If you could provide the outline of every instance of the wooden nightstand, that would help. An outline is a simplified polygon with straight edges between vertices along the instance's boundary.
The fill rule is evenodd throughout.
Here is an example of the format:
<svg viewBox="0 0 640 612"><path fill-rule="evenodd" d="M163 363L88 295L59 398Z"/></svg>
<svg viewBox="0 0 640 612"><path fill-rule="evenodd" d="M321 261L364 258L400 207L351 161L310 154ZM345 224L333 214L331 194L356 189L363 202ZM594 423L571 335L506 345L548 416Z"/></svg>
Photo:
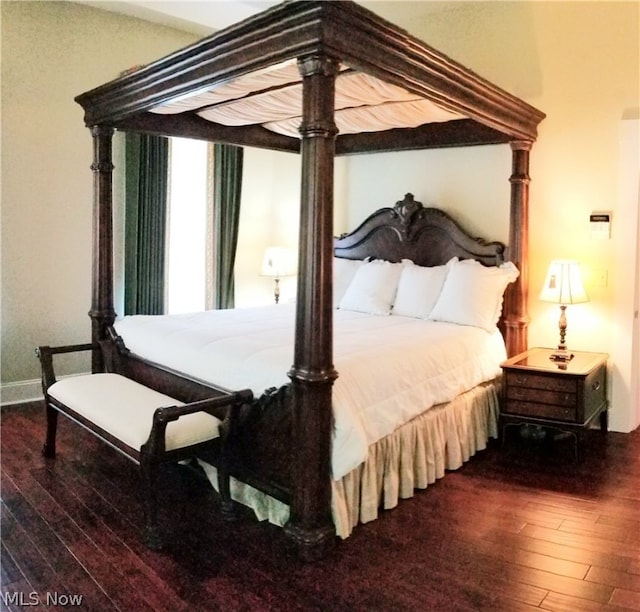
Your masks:
<svg viewBox="0 0 640 612"><path fill-rule="evenodd" d="M554 362L549 357L553 349L533 348L507 360L501 366L503 370L503 382L500 421L501 435L504 442L506 427L514 425L533 426L532 431L542 439L550 431L570 432L575 438L576 459L580 459L584 433L599 415L601 431L608 431L608 410L606 389L607 373L606 365L608 354L575 351L573 359L565 363Z"/></svg>

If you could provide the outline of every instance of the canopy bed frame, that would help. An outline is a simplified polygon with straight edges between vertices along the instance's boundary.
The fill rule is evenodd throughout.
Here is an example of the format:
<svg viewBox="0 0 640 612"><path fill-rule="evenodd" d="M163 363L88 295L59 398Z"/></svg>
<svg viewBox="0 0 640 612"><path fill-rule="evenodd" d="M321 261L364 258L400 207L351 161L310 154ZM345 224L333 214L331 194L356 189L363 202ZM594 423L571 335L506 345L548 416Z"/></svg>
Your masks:
<svg viewBox="0 0 640 612"><path fill-rule="evenodd" d="M330 511L330 464L332 417L332 384L338 375L333 364L332 260L335 255L352 258L381 254L392 260L402 257L407 244L416 263L422 260L412 233L424 210L409 199L380 216L333 245L333 167L335 155L441 147L508 143L512 150L509 258L520 270L519 279L506 290L502 323L509 356L527 347L527 248L530 150L544 114L360 6L350 2L288 1L218 32L193 45L77 97L94 141L94 249L91 318L93 343L107 340L116 316L113 303L112 138L115 129L193 138L300 153L302 166L299 265L295 343L289 386L255 403L286 406L291 416L290 454L295 458L287 487L271 493L287 497L292 512L284 530L305 558L317 556L333 541L335 533ZM122 349L113 353L126 374L189 402L215 393L215 389L137 360ZM386 237L362 242L357 236L372 224L389 226L389 214L393 217L395 245L389 252ZM246 103L276 97L265 118L247 120ZM471 240L473 256L493 261L504 249ZM436 265L451 248L440 246L434 259L423 260L423 265ZM106 367L101 352L94 352L92 370L101 371ZM349 87L363 80L362 98ZM282 113L282 98L292 102L294 108ZM352 119L360 107L366 116ZM393 121L395 110L405 118ZM238 475L251 478L250 470Z"/></svg>

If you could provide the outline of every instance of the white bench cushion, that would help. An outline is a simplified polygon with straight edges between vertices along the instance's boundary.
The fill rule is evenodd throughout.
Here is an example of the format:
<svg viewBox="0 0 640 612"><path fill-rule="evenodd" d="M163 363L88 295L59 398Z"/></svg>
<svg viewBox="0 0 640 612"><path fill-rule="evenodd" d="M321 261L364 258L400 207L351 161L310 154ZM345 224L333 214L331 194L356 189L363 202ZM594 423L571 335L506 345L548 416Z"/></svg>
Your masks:
<svg viewBox="0 0 640 612"><path fill-rule="evenodd" d="M148 440L153 420L153 414L157 408L184 404L183 403L118 374L104 373L69 377L55 383L48 390L48 394L127 445L139 451L142 445ZM168 424L166 431L166 450L177 449L218 437L220 420L213 416L203 412L183 416L179 419Z"/></svg>

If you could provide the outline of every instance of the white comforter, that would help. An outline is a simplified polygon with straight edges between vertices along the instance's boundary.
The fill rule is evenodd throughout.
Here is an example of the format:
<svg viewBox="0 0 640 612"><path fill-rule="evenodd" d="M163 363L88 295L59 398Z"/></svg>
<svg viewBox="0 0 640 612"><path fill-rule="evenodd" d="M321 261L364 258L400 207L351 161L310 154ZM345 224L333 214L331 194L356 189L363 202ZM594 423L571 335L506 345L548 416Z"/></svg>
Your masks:
<svg viewBox="0 0 640 612"><path fill-rule="evenodd" d="M332 460L333 477L337 480L366 460L369 446L433 405L449 401L462 392L499 374L499 364L507 357L500 332L489 334L483 329L398 316L375 316L337 309L334 313L334 363L339 375L332 390L335 425ZM277 387L290 382L287 373L292 366L295 310L294 304L281 304L268 307L209 311L185 315L139 316L123 317L114 326L134 354L188 375L230 389L251 388L257 397L270 387Z"/></svg>

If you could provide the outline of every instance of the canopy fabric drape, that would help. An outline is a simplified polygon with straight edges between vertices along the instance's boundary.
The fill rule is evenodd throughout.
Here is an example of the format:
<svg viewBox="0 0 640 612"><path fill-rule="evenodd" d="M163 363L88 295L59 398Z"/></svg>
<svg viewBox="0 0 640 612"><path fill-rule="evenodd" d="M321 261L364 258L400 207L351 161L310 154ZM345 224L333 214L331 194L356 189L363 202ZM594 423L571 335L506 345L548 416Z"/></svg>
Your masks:
<svg viewBox="0 0 640 612"><path fill-rule="evenodd" d="M125 141L125 247L124 304L125 314L164 314L165 251L168 179L169 140L164 137L128 132Z"/></svg>
<svg viewBox="0 0 640 612"><path fill-rule="evenodd" d="M214 175L213 179L214 215L214 236L213 241L214 263L215 309L234 308L234 271L238 234L243 167L243 148L224 144L214 144Z"/></svg>

